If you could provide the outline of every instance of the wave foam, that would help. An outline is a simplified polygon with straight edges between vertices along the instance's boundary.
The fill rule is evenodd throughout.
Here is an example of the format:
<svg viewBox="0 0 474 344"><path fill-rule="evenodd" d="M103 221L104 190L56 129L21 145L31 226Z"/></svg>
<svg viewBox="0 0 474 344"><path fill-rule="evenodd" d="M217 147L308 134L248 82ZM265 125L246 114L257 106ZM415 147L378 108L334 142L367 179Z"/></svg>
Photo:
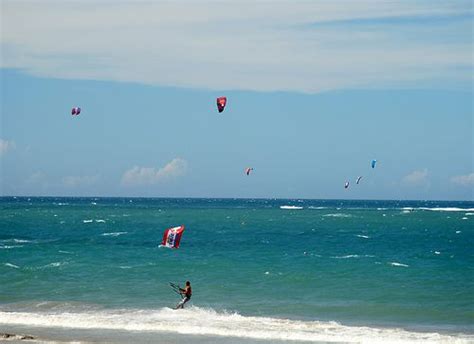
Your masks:
<svg viewBox="0 0 474 344"><path fill-rule="evenodd" d="M25 247L22 245L2 245L1 247L0 245L0 249L9 249L18 248Z"/></svg>
<svg viewBox="0 0 474 344"><path fill-rule="evenodd" d="M386 342L393 343L414 342L467 343L474 340L474 335L460 334L449 335L445 334L410 331L398 328L380 328L345 326L336 322L306 321L261 317L243 316L237 313L221 312L195 307L177 311L167 308L156 310L94 310L72 311L22 312L0 312L0 323L14 325L20 325L44 327L56 327L82 329L100 329L155 332L168 332L192 335L212 335L216 336L268 340L292 340L306 342L356 342L373 343Z"/></svg>
<svg viewBox="0 0 474 344"><path fill-rule="evenodd" d="M327 214L322 216L325 217L331 217L344 218L348 218L353 216L349 214L339 213L334 213L332 214Z"/></svg>
<svg viewBox="0 0 474 344"><path fill-rule="evenodd" d="M365 257L368 258L372 258L376 256L372 255L365 255L349 254L351 255L339 256L334 256L329 258L338 259L342 259L357 258L361 258Z"/></svg>
<svg viewBox="0 0 474 344"><path fill-rule="evenodd" d="M468 208L448 207L421 207L417 208L409 207L405 207L400 209L405 210L411 211L418 210L433 211L450 212L469 212L474 211L474 208Z"/></svg>
<svg viewBox="0 0 474 344"><path fill-rule="evenodd" d="M103 233L100 235L105 236L113 236L115 237L121 235L129 233L127 232L109 232L107 233Z"/></svg>
<svg viewBox="0 0 474 344"><path fill-rule="evenodd" d="M390 262L389 264L393 266L400 267L409 267L409 265L404 264L396 262Z"/></svg>
<svg viewBox="0 0 474 344"><path fill-rule="evenodd" d="M284 206L280 206L280 209L295 210L300 210L304 208L300 206L282 205Z"/></svg>

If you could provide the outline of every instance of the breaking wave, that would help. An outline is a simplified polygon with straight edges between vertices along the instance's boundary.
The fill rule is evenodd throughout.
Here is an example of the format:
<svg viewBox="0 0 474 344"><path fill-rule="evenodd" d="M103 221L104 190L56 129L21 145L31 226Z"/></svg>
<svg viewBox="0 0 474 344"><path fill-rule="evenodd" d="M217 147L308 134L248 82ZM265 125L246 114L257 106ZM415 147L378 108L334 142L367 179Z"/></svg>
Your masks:
<svg viewBox="0 0 474 344"><path fill-rule="evenodd" d="M209 335L227 337L267 340L291 340L305 342L361 342L368 343L391 342L402 343L407 342L414 343L418 342L447 343L453 342L460 343L467 343L474 340L474 335L462 334L442 334L434 332L416 332L398 328L384 328L347 326L331 321L309 321L262 317L245 316L235 313L195 307L178 311L167 308L163 308L155 310L124 309L116 310L92 309L88 308L68 310L63 309L29 312L12 312L0 311L0 323L12 325L20 325L42 327L57 327L77 329L100 329L157 332L168 332L191 335Z"/></svg>

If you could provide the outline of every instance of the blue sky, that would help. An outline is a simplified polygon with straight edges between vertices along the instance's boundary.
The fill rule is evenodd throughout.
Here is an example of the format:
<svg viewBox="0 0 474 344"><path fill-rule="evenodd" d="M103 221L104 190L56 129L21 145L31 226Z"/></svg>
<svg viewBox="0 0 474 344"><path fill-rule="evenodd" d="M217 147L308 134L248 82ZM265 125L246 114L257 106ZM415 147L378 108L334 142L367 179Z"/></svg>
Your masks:
<svg viewBox="0 0 474 344"><path fill-rule="evenodd" d="M2 195L130 196L173 197L239 197L473 200L474 183L472 38L473 28L471 1L359 1L291 1L247 3L230 1L211 2L69 1L2 1L1 72L0 190ZM226 94L229 103L223 115L216 112L215 97ZM70 116L72 106L82 107L81 116ZM255 168L250 177L243 174L247 165ZM376 170L369 167L372 158L379 160ZM364 176L360 185L354 185L358 175ZM348 190L343 189L346 179L352 183Z"/></svg>

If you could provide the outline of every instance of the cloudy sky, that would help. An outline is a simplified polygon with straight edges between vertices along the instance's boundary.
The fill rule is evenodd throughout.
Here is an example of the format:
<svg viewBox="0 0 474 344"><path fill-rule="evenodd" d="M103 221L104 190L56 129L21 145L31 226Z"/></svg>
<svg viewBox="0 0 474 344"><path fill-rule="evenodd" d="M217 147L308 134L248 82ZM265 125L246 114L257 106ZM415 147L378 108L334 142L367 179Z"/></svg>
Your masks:
<svg viewBox="0 0 474 344"><path fill-rule="evenodd" d="M0 194L5 195L139 196L166 197L245 197L472 200L474 187L473 66L473 1L373 1L287 1L25 1L1 0L1 66ZM229 103L224 113L216 113L215 97L226 94ZM72 106L82 107L80 116L70 116ZM255 167L250 177L243 173L247 166ZM371 159L379 160L376 169L369 168ZM354 186L357 176L363 176L361 184ZM352 182L346 191L344 181Z"/></svg>

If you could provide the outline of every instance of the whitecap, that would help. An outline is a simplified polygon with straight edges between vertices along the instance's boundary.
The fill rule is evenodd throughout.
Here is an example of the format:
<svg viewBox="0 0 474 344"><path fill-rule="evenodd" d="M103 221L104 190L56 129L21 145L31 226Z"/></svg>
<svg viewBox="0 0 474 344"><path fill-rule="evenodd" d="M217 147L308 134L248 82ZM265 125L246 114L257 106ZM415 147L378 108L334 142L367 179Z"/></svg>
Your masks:
<svg viewBox="0 0 474 344"><path fill-rule="evenodd" d="M59 267L66 264L66 262L55 262L48 264L42 267L43 268L58 267Z"/></svg>
<svg viewBox="0 0 474 344"><path fill-rule="evenodd" d="M297 206L288 205L284 205L279 207L281 208L279 209L294 210L299 210L303 209L303 207Z"/></svg>
<svg viewBox="0 0 474 344"><path fill-rule="evenodd" d="M462 220L468 220L468 217L463 217Z"/></svg>
<svg viewBox="0 0 474 344"><path fill-rule="evenodd" d="M24 247L24 245L2 245L4 246L0 246L0 249L11 249Z"/></svg>
<svg viewBox="0 0 474 344"><path fill-rule="evenodd" d="M372 255L365 255L349 254L351 255L339 256L334 256L329 258L337 259L341 259L358 258L372 258L376 256Z"/></svg>
<svg viewBox="0 0 474 344"><path fill-rule="evenodd" d="M105 223L106 221L102 219L96 219L95 222L98 223Z"/></svg>
<svg viewBox="0 0 474 344"><path fill-rule="evenodd" d="M473 216L474 214L474 213L469 212L464 214L466 216Z"/></svg>
<svg viewBox="0 0 474 344"><path fill-rule="evenodd" d="M9 263L4 263L5 266L10 267L17 269L21 268L20 267L16 265Z"/></svg>
<svg viewBox="0 0 474 344"><path fill-rule="evenodd" d="M402 267L409 267L409 265L404 264L396 262L390 262L389 264L393 266Z"/></svg>
<svg viewBox="0 0 474 344"><path fill-rule="evenodd" d="M437 207L433 208L423 207L417 208L421 210L435 211L454 212L467 212L474 211L474 208L467 208L449 207Z"/></svg>
<svg viewBox="0 0 474 344"><path fill-rule="evenodd" d="M83 220L83 223L91 223L94 221L91 219L89 220Z"/></svg>
<svg viewBox="0 0 474 344"><path fill-rule="evenodd" d="M434 251L434 252L436 255L440 255L442 253L438 251Z"/></svg>
<svg viewBox="0 0 474 344"><path fill-rule="evenodd" d="M340 256L334 256L329 258L338 259L343 259L354 258L358 258L361 256L354 254L350 255Z"/></svg>
<svg viewBox="0 0 474 344"><path fill-rule="evenodd" d="M456 230L456 234L458 234L462 232L458 230L457 232Z"/></svg>
<svg viewBox="0 0 474 344"><path fill-rule="evenodd" d="M353 216L349 214L339 213L333 213L331 214L326 214L322 216L325 217L329 217L344 218L348 218Z"/></svg>
<svg viewBox="0 0 474 344"><path fill-rule="evenodd" d="M370 238L369 236L365 235L355 235L358 237L367 239Z"/></svg>
<svg viewBox="0 0 474 344"><path fill-rule="evenodd" d="M103 233L100 235L105 236L113 236L115 237L121 235L129 233L127 232L110 232L108 233Z"/></svg>
<svg viewBox="0 0 474 344"><path fill-rule="evenodd" d="M319 210L327 209L329 207L321 207L323 206L317 207L313 206L309 206L308 209Z"/></svg>

